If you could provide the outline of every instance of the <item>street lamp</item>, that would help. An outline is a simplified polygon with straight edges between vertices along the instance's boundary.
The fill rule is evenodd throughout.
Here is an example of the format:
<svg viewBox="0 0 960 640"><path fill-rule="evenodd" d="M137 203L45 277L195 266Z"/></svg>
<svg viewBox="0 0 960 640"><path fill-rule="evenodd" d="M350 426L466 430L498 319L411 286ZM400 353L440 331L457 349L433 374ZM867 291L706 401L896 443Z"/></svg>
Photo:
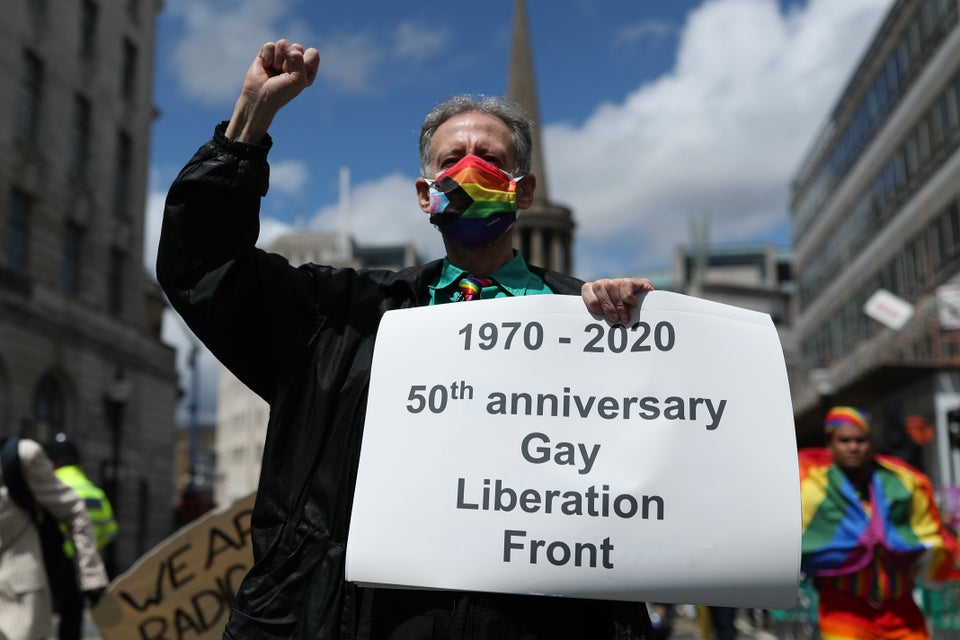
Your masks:
<svg viewBox="0 0 960 640"><path fill-rule="evenodd" d="M198 420L199 396L199 347L195 342L191 348L188 361L191 372L191 389L189 409L189 470L189 485L196 486L198 450L198 431L199 427Z"/></svg>

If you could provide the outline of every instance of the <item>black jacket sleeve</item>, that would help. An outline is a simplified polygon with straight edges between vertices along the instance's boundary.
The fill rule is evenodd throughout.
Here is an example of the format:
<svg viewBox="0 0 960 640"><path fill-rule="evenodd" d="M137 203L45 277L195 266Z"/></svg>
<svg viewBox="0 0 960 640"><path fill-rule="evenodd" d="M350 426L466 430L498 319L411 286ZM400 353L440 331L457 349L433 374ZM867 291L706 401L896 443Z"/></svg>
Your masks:
<svg viewBox="0 0 960 640"><path fill-rule="evenodd" d="M262 145L235 143L224 137L225 123L219 124L211 141L203 145L175 179L167 195L157 261L157 277L171 304L210 351L241 380L267 401L271 401L281 372L289 370L292 360L303 357L307 345L321 320L317 282L310 270L293 268L284 258L257 249L260 199L267 193L269 170L266 159L270 144L269 136Z"/></svg>

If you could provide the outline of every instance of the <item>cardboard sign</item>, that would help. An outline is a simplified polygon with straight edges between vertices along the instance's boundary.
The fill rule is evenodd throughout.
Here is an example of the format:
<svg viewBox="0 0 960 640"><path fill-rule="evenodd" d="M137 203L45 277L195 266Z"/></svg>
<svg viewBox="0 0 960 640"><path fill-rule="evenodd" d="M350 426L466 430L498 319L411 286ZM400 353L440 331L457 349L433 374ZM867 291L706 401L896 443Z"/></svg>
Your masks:
<svg viewBox="0 0 960 640"><path fill-rule="evenodd" d="M226 508L211 512L181 529L153 549L113 582L91 613L103 640L170 640L174 639L219 640L241 581L253 563L250 535L250 522L255 494L251 494Z"/></svg>
<svg viewBox="0 0 960 640"><path fill-rule="evenodd" d="M388 312L378 332L346 561L347 579L364 584L632 600L778 608L792 606L796 597L801 535L798 466L791 402L780 341L769 315L656 290L646 296L630 323L613 325L590 316L579 297L553 295L491 300Z"/></svg>

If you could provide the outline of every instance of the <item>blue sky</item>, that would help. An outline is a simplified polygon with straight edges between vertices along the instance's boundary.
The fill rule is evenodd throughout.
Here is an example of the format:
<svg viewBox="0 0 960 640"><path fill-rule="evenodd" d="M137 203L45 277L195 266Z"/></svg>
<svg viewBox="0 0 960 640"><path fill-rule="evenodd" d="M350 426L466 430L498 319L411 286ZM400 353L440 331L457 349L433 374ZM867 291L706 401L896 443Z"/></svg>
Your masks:
<svg viewBox="0 0 960 640"><path fill-rule="evenodd" d="M789 247L789 182L892 0L526 0L550 200L572 207L576 223L575 274L586 279L616 275L641 275L670 266L676 246L688 242L690 216L707 216L712 243L769 242ZM212 132L215 123L229 117L245 71L262 42L285 37L319 48L321 59L318 81L278 115L272 127L271 188L262 208L261 242L292 228L299 215L308 227L332 230L337 226L340 166L351 171L351 232L363 245L414 241L426 258L442 254L439 235L418 208L412 184L417 175L417 136L422 117L432 105L455 93L505 93L514 0L446 4L419 0L355 0L349 3L302 0L166 0L159 17L154 101L160 111L153 130L145 260L152 264L165 191L179 169Z"/></svg>

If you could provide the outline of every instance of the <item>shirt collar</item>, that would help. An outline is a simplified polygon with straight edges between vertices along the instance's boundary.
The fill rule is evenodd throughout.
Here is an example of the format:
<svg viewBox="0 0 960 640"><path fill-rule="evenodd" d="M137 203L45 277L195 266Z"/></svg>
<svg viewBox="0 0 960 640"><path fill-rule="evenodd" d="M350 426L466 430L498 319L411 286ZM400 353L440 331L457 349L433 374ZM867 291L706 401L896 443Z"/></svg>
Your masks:
<svg viewBox="0 0 960 640"><path fill-rule="evenodd" d="M514 250L513 258L490 276L506 291L512 295L517 296L526 295L528 288L535 284L536 276L529 270L525 261L518 251ZM445 256L440 276L435 285L435 289L442 290L456 285L463 276L468 272L454 265L453 266Z"/></svg>

